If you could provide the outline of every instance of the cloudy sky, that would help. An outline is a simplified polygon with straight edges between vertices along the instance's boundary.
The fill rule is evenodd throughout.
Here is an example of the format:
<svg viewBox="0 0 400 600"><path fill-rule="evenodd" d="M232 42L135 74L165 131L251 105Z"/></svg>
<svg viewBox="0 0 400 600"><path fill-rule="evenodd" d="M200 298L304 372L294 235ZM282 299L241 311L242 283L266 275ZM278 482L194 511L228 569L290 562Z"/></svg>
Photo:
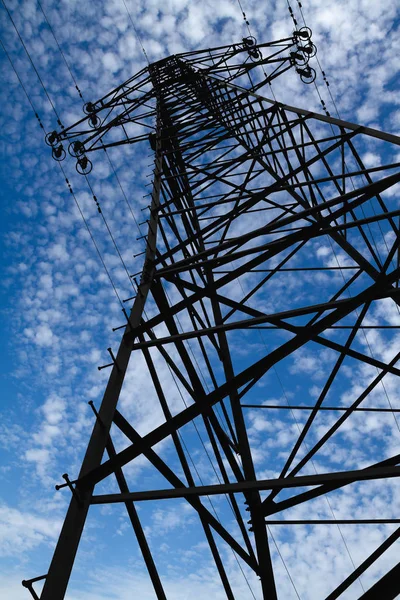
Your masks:
<svg viewBox="0 0 400 600"><path fill-rule="evenodd" d="M111 330L124 322L109 273L122 300L134 294L121 262L104 227L84 177L77 176L72 159L62 163L107 267L106 273L59 167L44 142L43 131L3 49L7 52L46 132L57 128L57 115L66 126L81 118L83 101L94 101L147 65L145 53L151 63L171 54L239 41L248 32L237 0L190 2L184 0L148 1L67 2L7 0L0 5L1 69L1 274L0 567L0 596L18 600L30 597L19 581L46 573L68 502L68 493L54 490L63 472L76 476L94 420L87 401L100 402L108 374L96 368L108 362L107 347L117 348L120 334ZM272 87L278 101L322 112L321 98L333 116L338 109L341 118L400 135L400 114L398 90L399 14L396 0L303 1L302 5L335 105L315 60L318 88L302 85L295 73L282 76ZM273 557L281 584L281 598L322 598L394 530L395 525L290 530L274 529ZM151 598L155 597L122 507L94 508L87 526L67 599L71 600ZM179 600L194 597L225 598L192 510L181 499L139 508L149 541L163 574L168 597ZM150 146L142 149L123 147L112 154L113 166L100 156L89 179L131 274L140 270L143 245L143 217L153 164ZM332 445L330 469L360 468L373 459L398 454L399 428L392 416L354 419L340 443ZM259 403L294 399L294 392L284 373L303 382L311 397L317 397L326 369L333 364L330 353L303 350L292 360L253 397ZM257 470L264 478L277 475L271 457L285 454L297 436L300 422L277 416L272 424L259 410L248 414L248 423L257 457ZM397 517L393 483L383 494L378 482L358 485L352 495L334 497L331 504L336 515ZM253 35L261 42L289 36L294 31L286 0L259 2L241 2ZM149 390L143 363L138 358L129 374L121 405L141 434L158 424L153 404L146 401ZM232 555L223 550L237 598L261 598L257 580L249 574L247 583ZM130 487L151 488L166 486L142 459L128 470ZM375 355L390 361L396 347L396 336L371 333L364 345L372 348ZM395 558L396 546L371 574L351 587L346 598L356 598ZM371 317L398 326L400 318L391 303L377 304ZM342 402L362 391L355 376L339 389ZM392 406L400 407L395 381L389 378L385 389L375 396L376 403L388 392ZM192 453L204 478L213 476L195 441ZM311 589L304 574L316 564L324 574ZM330 249L322 243L315 249L321 264L329 265ZM48 98L12 24L11 17L45 86ZM371 454L356 451L364 437L371 434ZM159 364L161 380L172 388L171 376L164 363ZM326 418L315 432L316 440L333 421ZM290 518L307 518L305 504L292 513ZM176 409L181 401L178 386L169 399ZM372 378L375 372L367 367L352 375ZM316 507L326 519L331 509L322 501ZM372 167L377 155L366 151L364 161ZM261 356L265 348L252 339L253 351ZM237 339L237 352L245 366L247 358ZM298 3L292 2L293 11L301 25ZM134 392L137 401L133 408L130 399Z"/></svg>

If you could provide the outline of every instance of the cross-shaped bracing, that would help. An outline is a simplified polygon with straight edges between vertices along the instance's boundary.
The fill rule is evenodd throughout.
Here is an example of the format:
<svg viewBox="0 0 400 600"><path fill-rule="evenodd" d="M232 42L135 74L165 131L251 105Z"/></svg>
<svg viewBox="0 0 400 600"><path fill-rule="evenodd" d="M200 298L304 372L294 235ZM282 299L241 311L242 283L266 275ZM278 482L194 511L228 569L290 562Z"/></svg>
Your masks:
<svg viewBox="0 0 400 600"><path fill-rule="evenodd" d="M378 283L374 283L366 290L352 298L324 316L311 326L302 330L291 339L238 374L215 390L204 396L202 403L192 405L171 419L170 423L173 427L180 428L197 416L202 415L202 406L204 409L210 408L230 393L230 389L234 387L238 389L251 382L252 386L277 362L295 351L328 327L360 307L367 302L371 302L375 295L379 291L383 281L389 285L399 277L400 270L398 269L385 276ZM90 481L94 483L98 482L113 472L113 463L121 466L138 455L138 448L132 446L120 452L114 460L107 461L97 468L80 479L81 484ZM143 438L144 442L153 445L161 441L169 432L169 427L163 424ZM398 354L389 362L388 367L394 366L398 360ZM382 378L384 372L377 377Z"/></svg>

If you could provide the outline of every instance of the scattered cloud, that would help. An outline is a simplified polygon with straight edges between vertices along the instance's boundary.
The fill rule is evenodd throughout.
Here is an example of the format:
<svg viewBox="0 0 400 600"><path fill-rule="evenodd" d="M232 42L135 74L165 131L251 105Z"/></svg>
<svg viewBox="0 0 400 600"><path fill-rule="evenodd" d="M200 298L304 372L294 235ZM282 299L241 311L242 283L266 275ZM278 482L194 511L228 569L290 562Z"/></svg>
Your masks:
<svg viewBox="0 0 400 600"><path fill-rule="evenodd" d="M6 569L0 579L0 596L20 600L27 596L19 581L43 565L44 573L60 527L68 498L66 489L54 497L54 485L65 471L77 475L94 420L88 400L99 406L109 371L96 368L109 362L108 346L116 350L125 316L57 164L52 159L16 77L3 55L2 118L2 247L5 256L2 278L4 329L2 422L0 426L1 475L8 482L0 508L0 553ZM62 3L41 2L85 101L97 99L147 65L142 45L150 61L195 48L230 44L248 34L239 6L233 1L195 3L181 0L127 2L129 16L121 0L113 0L103 4L73 1ZM318 75L319 92L333 114L331 91L342 118L399 132L399 102L394 80L398 71L398 7L396 2L313 0L302 7L331 87ZM270 542L282 599L297 598L287 568L301 598L322 598L346 574L389 535L392 526L304 527L270 526L279 550ZM144 244L146 209L153 166L150 145L141 150L126 145L110 152L118 181L106 157L97 152L91 184L130 275L140 271ZM154 510L138 504L138 511L161 563L168 597L181 600L191 597L226 598L190 505L178 501L172 508L159 503ZM109 524L96 516L77 562L77 580L73 580L69 600L125 599L133 592L143 600L155 596L137 551L127 558L128 570L100 568L87 577L85 568L95 552L101 565L106 537L118 558L128 534L125 519ZM83 103L38 5L27 0L17 1L7 3L58 114L67 127L81 117ZM354 414L316 457L310 472L362 467L397 452L398 426L392 415ZM256 403L313 405L338 354L311 343L266 373L249 397ZM258 477L277 477L309 413L262 409L245 412ZM253 307L267 313L318 301L342 285L350 270L334 270L317 274L277 276L250 299ZM123 389L119 408L142 436L166 419L142 355L135 351ZM77 176L72 159L62 164L121 300L135 293L84 178ZM368 482L347 493L333 493L329 499L335 515L396 514L396 483L383 492L378 483ZM1 36L47 132L57 128L57 119L3 9L0 13ZM252 1L242 4L252 31L260 42L288 36L293 29L286 2L271 0L268 5ZM167 354L184 372L181 382L157 351L150 352L173 415L192 402L193 374L188 374L171 345L165 345ZM336 385L323 403L349 406L377 374L376 368L346 357ZM229 334L235 370L241 369L288 339L267 331ZM309 245L289 262L294 267L310 263L328 267L351 267L355 263L344 251L324 237ZM200 419L180 432L200 477L208 483L217 479L205 450L211 452L204 424ZM272 88L277 100L320 112L321 102L313 86L305 87L294 72L276 80ZM399 347L396 330L371 330L357 336L352 348L381 360L390 361ZM399 310L391 298L373 303L364 324L399 325ZM395 376L387 375L367 400L374 406L400 406ZM329 413L317 417L299 450L294 465L333 425L339 416ZM236 596L244 600L253 596L234 558L217 537ZM198 393L211 391L213 382L197 343L185 342L186 351L196 365ZM162 486L145 459L126 472L131 486ZM266 274L250 273L220 291L231 299L240 299ZM366 589L395 559L391 552L361 580ZM382 148L370 143L363 148L362 157L367 167L381 164ZM389 233L376 230L377 254L386 255L394 240ZM157 445L157 451L172 468L179 468L175 452L169 443ZM232 528L233 517L227 502L213 503L219 516ZM308 505L301 505L284 514L286 518L307 518ZM331 513L326 500L315 501L316 510L327 519ZM261 597L257 579L242 566L256 597ZM311 592L307 572L317 569L322 575ZM353 242L363 256L370 257L372 252L358 239ZM344 332L332 331L326 337L345 344ZM193 328L187 312L179 315L182 328ZM231 231L239 235L253 225L252 217L238 228ZM347 597L358 597L362 589L357 581ZM25 573L6 570L10 559ZM154 329L159 337L170 334L164 326ZM166 285L173 303L181 298ZM214 371L219 382L224 376L220 365ZM116 434L116 444L127 445L127 440ZM178 550L177 539L185 539L184 550ZM178 571L178 560L186 566L184 575ZM145 310L155 313L151 298ZM348 289L356 294L360 280ZM203 340L210 352L215 352L208 339ZM235 313L231 319L248 317ZM342 534L352 557L344 548ZM277 266L275 257L267 267Z"/></svg>

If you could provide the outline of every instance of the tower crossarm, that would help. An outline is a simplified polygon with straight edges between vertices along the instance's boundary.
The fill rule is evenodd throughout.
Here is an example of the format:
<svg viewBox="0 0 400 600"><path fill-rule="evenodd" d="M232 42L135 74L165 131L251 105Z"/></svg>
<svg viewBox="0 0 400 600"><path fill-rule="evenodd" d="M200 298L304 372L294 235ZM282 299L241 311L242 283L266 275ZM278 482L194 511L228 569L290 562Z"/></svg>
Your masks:
<svg viewBox="0 0 400 600"><path fill-rule="evenodd" d="M261 88L294 67L303 79L313 79L313 70L307 65L315 50L309 31L303 28L289 37L266 43L258 44L254 38L245 38L239 43L198 51L188 52L170 56L150 65L98 100L86 103L84 109L85 116L69 126L59 131L53 131L46 136L46 142L52 147L53 159L63 160L66 150L77 159L77 170L85 174L91 170L91 162L88 157L94 150L127 144L133 144L145 140L150 133L155 131L156 107L154 81L151 75L151 70L156 68L159 74L158 87L180 83L185 85L194 74L200 74L204 77L212 76L221 81L234 82L253 92ZM108 135L112 129L113 135Z"/></svg>

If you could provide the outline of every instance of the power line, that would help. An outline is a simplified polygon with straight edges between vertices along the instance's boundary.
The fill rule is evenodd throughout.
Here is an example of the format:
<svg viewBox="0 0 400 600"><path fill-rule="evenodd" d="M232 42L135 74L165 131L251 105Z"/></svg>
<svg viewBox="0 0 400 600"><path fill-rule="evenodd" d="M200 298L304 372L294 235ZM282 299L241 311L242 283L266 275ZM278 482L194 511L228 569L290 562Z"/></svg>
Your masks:
<svg viewBox="0 0 400 600"><path fill-rule="evenodd" d="M126 0L122 0L123 3L125 7L127 14L135 33L137 39L141 47L143 53L148 64L150 64L148 56L143 44L141 38L135 25L134 24L131 14L129 10L125 1Z"/></svg>
<svg viewBox="0 0 400 600"><path fill-rule="evenodd" d="M63 51L58 41L53 28L50 23L40 1L41 0L37 0L38 4L48 26L51 32L62 57L80 98L84 101L83 95L79 87L76 79L69 64ZM106 148L103 146L108 161L116 179L130 212L139 232L140 230L138 223L134 214L131 206L123 189L115 168L109 155Z"/></svg>
<svg viewBox="0 0 400 600"><path fill-rule="evenodd" d="M331 91L329 83L317 55L315 56L320 70L327 87L331 100L335 108L339 120L341 117ZM308 27L304 14L302 4L300 0L296 0L299 8L304 25ZM381 260L378 247L371 229L368 224L368 230L369 232L379 258ZM318 87L314 81L316 90L320 99L322 105L325 109L326 114L330 117L330 115L322 98ZM383 381L381 381L381 384L387 399L390 408L393 409L389 396ZM363 334L371 356L373 359L374 356L365 331L363 329ZM378 225L384 243L389 254L389 248L379 222ZM289 3L289 0L287 0L289 11L296 26L297 22ZM392 409L393 418L400 434L400 426ZM332 251L335 257L337 263L340 269L339 262L335 252L334 252L331 240L329 239ZM341 274L344 282L346 283L346 279L341 269ZM361 206L361 212L365 218L365 214L363 206ZM350 178L353 189L356 189L352 178ZM376 214L372 203L370 200L370 204L374 214ZM397 311L400 315L400 307L396 304ZM347 290L348 296L351 298L350 290ZM345 169L348 171L348 168L345 162Z"/></svg>
<svg viewBox="0 0 400 600"><path fill-rule="evenodd" d="M123 308L123 305L117 290L110 273L106 265L98 246L87 222L71 185L61 164L59 164L64 179L70 192L73 197L85 226L87 229L97 253L118 300ZM35 107L31 97L21 79L15 66L15 65L1 39L0 38L0 43L8 59L13 70L17 77L23 91L41 128L46 135L46 131Z"/></svg>
<svg viewBox="0 0 400 600"><path fill-rule="evenodd" d="M0 37L0 43L5 54L18 80L20 85L23 90L26 97L38 122L40 127L45 131L44 127L38 114L36 110L29 94L28 93L26 88L21 79L9 54L3 43Z"/></svg>
<svg viewBox="0 0 400 600"><path fill-rule="evenodd" d="M103 144L103 148L111 168L116 179L123 196L136 226L140 234L142 233L140 229L139 224L136 218L131 205L124 190L119 177L113 163L105 146Z"/></svg>
<svg viewBox="0 0 400 600"><path fill-rule="evenodd" d="M315 56L315 57L325 83L330 97L336 112L338 118L341 118L339 112L339 111L332 93L330 89L330 85L327 79L325 72L322 68L321 64L319 60L318 55ZM302 3L298 0L296 0L298 5L303 22L306 28L307 27L308 27L305 19L302 7Z"/></svg>
<svg viewBox="0 0 400 600"><path fill-rule="evenodd" d="M69 181L61 164L59 163L60 168L64 176L65 180L70 192L72 195L79 212L87 230L95 247L96 251L103 266L105 270L109 280L113 288L115 294L123 310L124 310L124 307L115 285L109 271L108 270L97 244L89 226L85 218L81 208L71 185Z"/></svg>
<svg viewBox="0 0 400 600"><path fill-rule="evenodd" d="M100 214L108 232L111 240L118 255L122 265L126 273L131 286L134 290L134 288L131 277L121 253L115 239L107 220L100 206L100 204L95 194L92 186L89 180L88 175L85 174L85 178L89 188L91 192L99 213Z"/></svg>
<svg viewBox="0 0 400 600"><path fill-rule="evenodd" d="M37 0L37 2L43 15L48 26L52 34L55 41L64 61L67 68L75 85L75 87L81 99L84 101L84 99L80 89L74 76L70 68L63 51L56 37L53 29L42 7L41 1Z"/></svg>
<svg viewBox="0 0 400 600"><path fill-rule="evenodd" d="M241 0L237 0L237 3L242 13L243 19L246 27L248 31L250 37L256 39L253 34L251 29L250 22L247 17L246 12L245 14ZM260 65L265 78L268 82L272 96L276 102L277 100L272 87L272 83L268 80L268 76L265 70L264 66ZM263 58L262 52L258 47L259 57L261 61ZM250 73L248 71L248 76L253 87L254 87Z"/></svg>
<svg viewBox="0 0 400 600"><path fill-rule="evenodd" d="M57 118L57 122L62 129L63 127L61 121L54 104L51 99L49 95L41 77L36 67L26 46L23 40L7 6L3 0L1 0L3 5L6 10L10 20L18 36L20 41L31 64L36 74L46 96Z"/></svg>

